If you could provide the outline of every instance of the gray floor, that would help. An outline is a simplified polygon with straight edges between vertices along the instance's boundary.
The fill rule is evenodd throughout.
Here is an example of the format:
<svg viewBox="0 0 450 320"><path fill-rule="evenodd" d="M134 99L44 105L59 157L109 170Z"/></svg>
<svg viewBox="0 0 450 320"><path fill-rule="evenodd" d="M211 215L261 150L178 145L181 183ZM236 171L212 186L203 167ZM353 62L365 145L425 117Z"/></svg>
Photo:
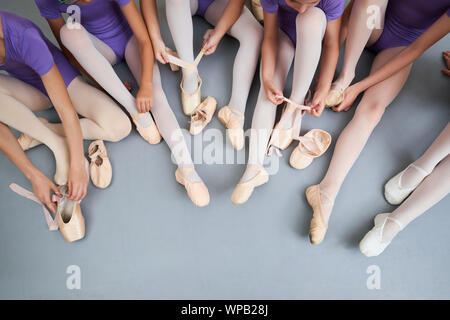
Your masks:
<svg viewBox="0 0 450 320"><path fill-rule="evenodd" d="M449 80L439 72L443 65L440 52L450 47L448 36L423 55L415 65L404 89L388 109L347 179L337 199L326 240L319 246L311 246L307 236L311 213L304 196L304 189L323 177L332 153L331 149L304 171L296 171L287 164L291 148L284 152L279 171L266 186L257 189L248 203L239 207L231 204L230 195L244 169L243 165L199 165L197 170L209 187L212 199L209 208L195 208L173 177L174 169L167 145L148 146L135 131L121 143L106 143L114 171L113 184L105 191L90 186L88 195L82 204L86 220L87 234L85 240L72 244L66 243L58 232L47 231L40 207L13 194L7 187L12 181L31 189L30 184L13 164L0 154L0 298L103 299L110 298L135 299L300 299L385 299L450 298L449 197L443 200L399 235L385 253L378 257L368 259L358 251L358 243L371 226L374 214L393 210L383 199L383 184L393 175L419 156L434 139L449 120ZM200 68L204 83L204 94L215 96L220 106L226 103L231 91L231 67L238 45L235 40L226 37L214 56L203 58ZM314 127L326 129L336 138L354 112L336 113L327 110L320 119L305 118L302 133ZM182 113L179 98L179 75L162 66L162 75L165 91L182 127L188 127L187 119ZM2 1L1 8L21 14L33 20L50 36L50 30L33 5L22 1ZM53 157L47 148L39 147L28 152L30 159L50 177L54 171ZM66 285L66 267L77 264L81 269L81 290L67 290ZM377 264L381 271L381 290L369 290L366 285L367 267ZM250 125L259 85L256 77L248 102L246 128ZM199 49L202 36L209 25L203 20L195 17L195 48ZM366 74L373 57L372 53L364 52L357 70L360 77ZM163 35L168 44L172 45L166 22L161 10ZM125 65L116 68L123 79L133 79ZM209 127L224 130L218 120L214 119ZM56 113L49 111L42 114L56 121Z"/></svg>

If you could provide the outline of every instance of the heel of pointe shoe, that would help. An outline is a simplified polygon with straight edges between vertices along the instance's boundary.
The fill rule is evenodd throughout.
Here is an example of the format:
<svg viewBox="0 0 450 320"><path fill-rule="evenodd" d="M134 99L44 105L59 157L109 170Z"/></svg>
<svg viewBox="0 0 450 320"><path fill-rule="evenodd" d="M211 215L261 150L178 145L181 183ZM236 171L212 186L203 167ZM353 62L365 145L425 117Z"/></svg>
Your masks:
<svg viewBox="0 0 450 320"><path fill-rule="evenodd" d="M58 207L57 217L57 222L61 233L64 238L67 242L73 242L84 238L85 234L85 221L81 211L80 203L69 200L66 197L66 202L60 203ZM67 209L70 212L66 212Z"/></svg>
<svg viewBox="0 0 450 320"><path fill-rule="evenodd" d="M180 83L183 112L187 115L189 116L193 114L196 108L200 105L201 101L201 92L202 80L199 76L198 79L198 86L197 90L193 93L189 94L185 91L183 87L184 79Z"/></svg>

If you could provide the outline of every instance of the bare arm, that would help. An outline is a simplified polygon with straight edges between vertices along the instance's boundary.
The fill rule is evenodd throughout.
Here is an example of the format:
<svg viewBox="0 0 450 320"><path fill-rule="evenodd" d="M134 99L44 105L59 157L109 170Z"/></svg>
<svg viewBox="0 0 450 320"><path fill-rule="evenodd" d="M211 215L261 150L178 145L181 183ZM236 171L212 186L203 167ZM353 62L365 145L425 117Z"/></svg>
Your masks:
<svg viewBox="0 0 450 320"><path fill-rule="evenodd" d="M62 122L67 140L70 154L70 167L68 183L69 189L69 197L73 200L80 200L85 196L88 182L88 178L85 169L85 163L82 132L78 116L72 104L63 79L55 63L50 71L41 77L42 81L49 96Z"/></svg>
<svg viewBox="0 0 450 320"><path fill-rule="evenodd" d="M141 11L145 21L147 28L147 30L151 40L155 59L164 64L169 62L168 61L167 49L161 35L160 27L158 19L158 14L157 9L156 0L140 0Z"/></svg>
<svg viewBox="0 0 450 320"><path fill-rule="evenodd" d="M221 40L232 26L237 21L241 14L245 4L245 0L236 0L232 1L229 1L227 5L223 14L216 25L214 29L210 29L206 32L204 36L203 49L205 54L208 55L214 53L217 47Z"/></svg>
<svg viewBox="0 0 450 320"><path fill-rule="evenodd" d="M127 5L123 6L122 10L138 42L141 60L142 69L142 73L140 81L140 88L136 98L136 104L137 108L141 113L149 111L153 105L153 74L154 58L152 45L145 23L134 2L135 1L130 1Z"/></svg>
<svg viewBox="0 0 450 320"><path fill-rule="evenodd" d="M325 106L325 100L330 88L334 75L339 56L339 36L341 20L341 17L327 23L326 31L324 37L320 66L320 70L317 84L312 104L312 108L311 113L318 118L322 113Z"/></svg>
<svg viewBox="0 0 450 320"><path fill-rule="evenodd" d="M9 128L9 127L2 123L0 123L0 149L18 168L32 184L34 193L42 203L46 205L52 212L56 213L56 206L51 200L51 193L52 191L59 196L61 196L55 184L49 179L38 169L33 165L22 149L17 140Z"/></svg>
<svg viewBox="0 0 450 320"><path fill-rule="evenodd" d="M383 81L407 66L419 58L428 48L447 35L450 31L450 18L447 14L443 14L433 25L411 44L405 48L387 63L375 72L362 80L347 88L344 94L344 101L338 106L334 108L337 111L346 110L351 107L354 101L360 93L372 86Z"/></svg>
<svg viewBox="0 0 450 320"><path fill-rule="evenodd" d="M283 100L275 97L282 95L282 91L275 84L273 80L277 58L278 42L278 17L277 13L268 13L264 10L264 38L263 38L261 59L262 67L262 79L267 98L276 105L280 104Z"/></svg>

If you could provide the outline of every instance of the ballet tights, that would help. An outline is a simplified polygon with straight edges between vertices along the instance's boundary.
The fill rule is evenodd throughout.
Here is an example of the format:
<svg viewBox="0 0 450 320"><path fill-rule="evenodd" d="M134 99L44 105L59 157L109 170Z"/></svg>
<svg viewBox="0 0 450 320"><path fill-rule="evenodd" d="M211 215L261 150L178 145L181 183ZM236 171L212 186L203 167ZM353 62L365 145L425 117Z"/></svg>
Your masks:
<svg viewBox="0 0 450 320"><path fill-rule="evenodd" d="M248 96L258 61L263 33L263 28L256 20L248 9L245 6L241 15L227 33L239 41L239 47L234 61L233 72L232 91L230 100L227 106L244 114ZM192 16L197 10L198 0L185 1L167 0L166 6L167 19L176 48L180 58L186 61L194 62L193 42ZM215 0L208 8L205 13L205 19L213 25L217 24L227 5L229 0ZM183 69L183 87L186 92L191 93L195 92L199 86L197 80L198 72L187 74L185 69Z"/></svg>

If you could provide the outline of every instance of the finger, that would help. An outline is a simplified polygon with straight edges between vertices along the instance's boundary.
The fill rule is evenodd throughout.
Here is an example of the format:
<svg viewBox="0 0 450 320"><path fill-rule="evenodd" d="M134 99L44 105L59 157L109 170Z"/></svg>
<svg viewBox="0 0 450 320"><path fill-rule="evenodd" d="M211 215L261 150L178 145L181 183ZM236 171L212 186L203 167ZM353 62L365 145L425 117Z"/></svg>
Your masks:
<svg viewBox="0 0 450 320"><path fill-rule="evenodd" d="M450 69L442 69L442 72L448 76L450 76Z"/></svg>
<svg viewBox="0 0 450 320"><path fill-rule="evenodd" d="M51 181L50 187L51 189L54 193L55 194L59 197L61 197L62 196L57 186L52 182Z"/></svg>
<svg viewBox="0 0 450 320"><path fill-rule="evenodd" d="M73 186L72 181L69 181L68 186L68 197L70 198L72 195L73 190Z"/></svg>
<svg viewBox="0 0 450 320"><path fill-rule="evenodd" d="M148 101L147 99L145 103L146 111L146 112L150 111L151 104L150 103L150 99L148 99Z"/></svg>
<svg viewBox="0 0 450 320"><path fill-rule="evenodd" d="M45 202L45 205L49 208L51 212L56 213L56 208L55 203L49 200L50 201Z"/></svg>

